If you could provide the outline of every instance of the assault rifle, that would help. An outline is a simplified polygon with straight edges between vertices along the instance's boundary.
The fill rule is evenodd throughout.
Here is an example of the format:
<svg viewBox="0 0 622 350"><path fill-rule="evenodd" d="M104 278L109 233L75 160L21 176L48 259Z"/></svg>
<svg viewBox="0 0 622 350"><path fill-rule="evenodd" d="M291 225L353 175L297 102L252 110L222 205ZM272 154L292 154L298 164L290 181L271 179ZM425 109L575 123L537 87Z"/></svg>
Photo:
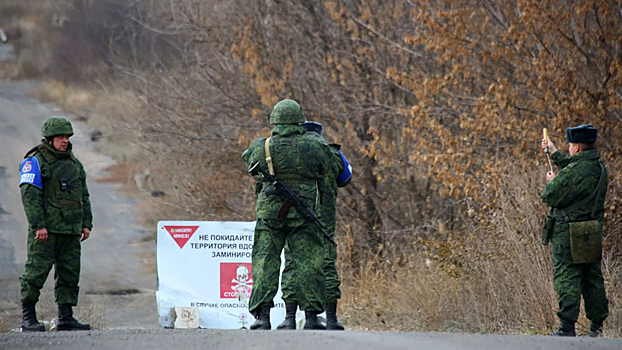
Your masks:
<svg viewBox="0 0 622 350"><path fill-rule="evenodd" d="M275 191L268 191L267 195L277 195L282 197L293 206L295 207L298 213L302 215L304 219L313 223L319 228L327 239L334 245L336 245L335 240L327 233L323 224L314 212L285 184L276 179L276 177L267 172L261 167L259 161L250 168L249 173L254 176L255 175L261 174L264 179L275 187Z"/></svg>

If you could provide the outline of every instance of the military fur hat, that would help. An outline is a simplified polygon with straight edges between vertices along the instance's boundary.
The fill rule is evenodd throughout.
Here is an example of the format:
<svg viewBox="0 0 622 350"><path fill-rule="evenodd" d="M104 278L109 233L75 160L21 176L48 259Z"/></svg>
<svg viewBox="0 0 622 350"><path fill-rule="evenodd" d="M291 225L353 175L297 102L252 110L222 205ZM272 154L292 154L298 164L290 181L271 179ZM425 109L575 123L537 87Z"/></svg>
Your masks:
<svg viewBox="0 0 622 350"><path fill-rule="evenodd" d="M43 137L52 137L58 135L67 135L72 136L74 133L71 122L69 122L66 118L62 117L55 116L46 119L42 126L41 133Z"/></svg>
<svg viewBox="0 0 622 350"><path fill-rule="evenodd" d="M292 100L286 99L277 103L274 107L270 115L270 124L299 124L305 122L304 115L301 108L299 104Z"/></svg>
<svg viewBox="0 0 622 350"><path fill-rule="evenodd" d="M304 121L306 122L299 124L304 128L306 132L314 132L322 136L322 124L317 122L309 121Z"/></svg>
<svg viewBox="0 0 622 350"><path fill-rule="evenodd" d="M571 127L566 129L566 136L567 142L572 143L593 143L597 141L597 129L590 124L581 125L576 127Z"/></svg>

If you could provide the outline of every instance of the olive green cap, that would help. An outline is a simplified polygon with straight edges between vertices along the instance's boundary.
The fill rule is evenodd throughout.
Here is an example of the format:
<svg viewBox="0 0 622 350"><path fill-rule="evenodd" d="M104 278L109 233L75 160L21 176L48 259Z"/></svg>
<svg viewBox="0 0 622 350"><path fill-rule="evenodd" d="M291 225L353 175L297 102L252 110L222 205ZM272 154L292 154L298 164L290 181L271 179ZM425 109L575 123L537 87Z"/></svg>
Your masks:
<svg viewBox="0 0 622 350"><path fill-rule="evenodd" d="M277 103L274 107L270 115L270 124L299 124L305 122L304 115L300 106L296 101L286 99Z"/></svg>
<svg viewBox="0 0 622 350"><path fill-rule="evenodd" d="M41 135L44 137L52 137L58 135L67 135L72 136L74 133L72 125L66 118L62 117L55 116L46 119L43 124L41 130Z"/></svg>

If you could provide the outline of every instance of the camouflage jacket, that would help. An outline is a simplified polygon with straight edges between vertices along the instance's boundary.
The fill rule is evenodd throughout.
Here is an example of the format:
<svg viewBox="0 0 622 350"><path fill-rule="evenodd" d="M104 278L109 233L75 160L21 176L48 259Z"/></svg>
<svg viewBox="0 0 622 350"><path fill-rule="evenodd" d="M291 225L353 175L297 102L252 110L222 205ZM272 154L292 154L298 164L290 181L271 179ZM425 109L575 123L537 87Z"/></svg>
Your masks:
<svg viewBox="0 0 622 350"><path fill-rule="evenodd" d="M304 129L297 125L278 125L273 128L270 143L270 151L277 179L289 186L317 215L321 216L320 208L322 204L327 202L329 193L321 185L325 178L326 174L330 172L335 159L330 146L316 138L304 133ZM277 219L277 215L284 201L282 197L274 195L267 196L266 192L274 189L272 185L259 180L255 188L257 199L256 213L258 219ZM263 169L268 170L266 159L265 144L267 138L261 138L254 141L241 155L248 169L258 161ZM286 218L293 219L303 217L292 207L288 212Z"/></svg>
<svg viewBox="0 0 622 350"><path fill-rule="evenodd" d="M80 235L82 228L92 228L92 222L93 218L91 210L90 197L86 182L86 174L82 165L72 152L70 142L68 152L59 152L46 143L41 143L26 154L26 159L33 157L38 161L42 182L42 188L29 184L21 184L21 195L24 208L29 224L29 230L38 230L45 227L51 233ZM24 161L19 170L23 170Z"/></svg>
<svg viewBox="0 0 622 350"><path fill-rule="evenodd" d="M307 132L310 136L318 139L325 145L330 146L329 150L331 154L331 161L327 171L322 182L320 182L320 192L325 193L325 200L319 210L322 221L326 227L326 231L330 234L333 234L335 229L336 213L337 209L336 204L336 200L338 192L338 188L347 186L350 181L343 184L338 184L337 179L340 174L344 171L344 165L339 152L340 146L336 144L329 144L322 136L315 132Z"/></svg>
<svg viewBox="0 0 622 350"><path fill-rule="evenodd" d="M577 202L588 197L593 192L597 185L600 177L600 156L596 150L587 150L570 157L559 151L554 153L551 157L554 162L561 169L554 179L547 184L540 198L552 208L552 215L556 218L558 222L567 222L568 220L561 214L560 209L564 209ZM568 213L571 222L592 220L596 219L602 222L604 215L604 206L605 196L607 189L607 172L605 168L605 178L604 183L599 190L595 199L592 200L583 207ZM596 202L596 205L594 218L592 218L592 212Z"/></svg>

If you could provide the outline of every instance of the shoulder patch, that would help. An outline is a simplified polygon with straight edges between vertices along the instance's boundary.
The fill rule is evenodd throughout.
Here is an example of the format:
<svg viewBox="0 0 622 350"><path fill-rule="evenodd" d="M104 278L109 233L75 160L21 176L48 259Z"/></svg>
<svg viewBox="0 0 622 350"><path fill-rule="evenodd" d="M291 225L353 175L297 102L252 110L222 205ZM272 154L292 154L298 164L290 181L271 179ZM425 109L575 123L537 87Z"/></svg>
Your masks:
<svg viewBox="0 0 622 350"><path fill-rule="evenodd" d="M343 184L344 184L348 181L349 181L352 175L352 168L346 158L340 150L338 151L342 159L344 167L344 171L337 177L337 181L338 185Z"/></svg>
<svg viewBox="0 0 622 350"><path fill-rule="evenodd" d="M42 189L42 180L41 171L40 167L39 162L36 157L29 157L22 162L20 166L20 171L21 173L19 186L26 184L30 184L41 189Z"/></svg>

